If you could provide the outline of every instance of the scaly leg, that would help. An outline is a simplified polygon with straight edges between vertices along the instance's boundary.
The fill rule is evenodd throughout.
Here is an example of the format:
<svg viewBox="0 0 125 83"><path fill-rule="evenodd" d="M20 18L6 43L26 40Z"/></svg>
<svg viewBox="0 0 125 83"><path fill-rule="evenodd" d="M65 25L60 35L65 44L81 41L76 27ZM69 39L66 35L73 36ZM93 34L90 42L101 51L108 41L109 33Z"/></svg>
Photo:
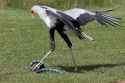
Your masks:
<svg viewBox="0 0 125 83"><path fill-rule="evenodd" d="M72 48L70 48L71 56L72 63L73 63L75 67L75 71L77 71L77 66L74 55Z"/></svg>

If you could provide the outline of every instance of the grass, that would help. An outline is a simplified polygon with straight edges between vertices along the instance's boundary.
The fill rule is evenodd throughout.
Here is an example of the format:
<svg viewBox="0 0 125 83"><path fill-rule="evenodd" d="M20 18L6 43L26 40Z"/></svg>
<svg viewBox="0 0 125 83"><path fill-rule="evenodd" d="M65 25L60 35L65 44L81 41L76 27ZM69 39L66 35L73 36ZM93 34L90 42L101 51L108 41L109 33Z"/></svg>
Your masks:
<svg viewBox="0 0 125 83"><path fill-rule="evenodd" d="M125 31L124 27L119 27L115 28L109 27L108 28L96 25L94 22L89 24L89 25L83 30L96 39L92 42L88 41L81 41L72 35L70 35L70 37L73 43L75 56L78 66L78 71L73 71L72 65L70 60L69 57L69 51L67 47L63 41L58 34L56 34L56 38L57 46L56 50L46 61L46 65L56 66L60 68L65 71L67 72L63 74L47 73L37 74L29 71L29 70L25 68L32 60L41 58L46 51L48 50L49 44L49 39L47 29L46 29L44 24L41 24L41 20L37 17L33 19L32 19L30 14L28 11L15 9L9 9L5 10L0 10L0 83L54 83L111 83L112 81L119 80L124 80L125 78L125 34L124 36ZM125 13L122 9L120 10L115 12L111 14L113 14L121 16L121 17L125 15Z"/></svg>

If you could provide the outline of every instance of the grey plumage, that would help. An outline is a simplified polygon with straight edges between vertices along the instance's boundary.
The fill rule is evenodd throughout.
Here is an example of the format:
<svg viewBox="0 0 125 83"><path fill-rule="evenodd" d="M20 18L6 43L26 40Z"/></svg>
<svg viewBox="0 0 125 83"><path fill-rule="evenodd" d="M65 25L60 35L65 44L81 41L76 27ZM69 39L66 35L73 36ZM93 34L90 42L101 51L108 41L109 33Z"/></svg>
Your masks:
<svg viewBox="0 0 125 83"><path fill-rule="evenodd" d="M93 38L87 35L83 32L82 34L80 27L81 26L83 26L90 22L95 20L102 25L121 26L120 25L120 21L121 19L117 17L112 16L104 13L112 10L110 10L101 12L102 11L94 11L96 12L89 11L84 9L76 8L70 10L64 11L60 11L50 7L46 6L44 6L36 5L32 7L32 15L38 14L40 17L45 23L48 27L49 28L50 42L50 49L45 55L39 62L39 63L35 65L32 69L33 70L39 68L42 63L43 65L44 60L55 50L55 41L54 34L55 30L57 31L62 38L66 43L69 48L71 53L71 57L72 57L71 59L74 65L77 67L74 57L73 58L72 44L67 34L66 32L65 34L65 25L68 29L72 30L79 39L83 39L86 38L90 40L93 40Z"/></svg>
<svg viewBox="0 0 125 83"><path fill-rule="evenodd" d="M58 14L56 14L49 10L46 10L47 14L50 15L54 16L55 17L59 20L63 22L64 24L68 26L68 28L74 32L76 36L77 36L81 39L84 39L85 38L82 34L80 30L76 27L75 27L71 21L72 20L76 20L72 18L73 17L68 16L62 12L58 11L56 13ZM65 16L64 17L64 15L65 15Z"/></svg>
<svg viewBox="0 0 125 83"><path fill-rule="evenodd" d="M96 12L95 19L96 21L103 25L110 25L115 27L116 26L120 26L120 18L115 17L107 14L103 14L102 12Z"/></svg>
<svg viewBox="0 0 125 83"><path fill-rule="evenodd" d="M121 18L112 16L106 13L112 11L113 11L113 9L102 11L90 11L78 8L75 8L70 10L64 11L64 13L70 16L76 20L77 20L78 23L82 26L83 26L90 22L95 20L102 25L110 25L115 27L116 26L120 26L120 22Z"/></svg>

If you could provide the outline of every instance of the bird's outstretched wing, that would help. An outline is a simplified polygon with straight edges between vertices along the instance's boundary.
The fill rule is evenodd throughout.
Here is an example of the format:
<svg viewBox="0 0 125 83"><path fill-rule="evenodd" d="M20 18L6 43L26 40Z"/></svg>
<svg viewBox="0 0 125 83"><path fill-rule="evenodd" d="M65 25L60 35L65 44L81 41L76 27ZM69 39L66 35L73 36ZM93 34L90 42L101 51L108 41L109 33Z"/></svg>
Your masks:
<svg viewBox="0 0 125 83"><path fill-rule="evenodd" d="M78 8L73 8L75 9L69 9L71 10L64 11L64 13L70 16L79 22L80 25L84 25L93 20L94 20L95 13L94 12L90 12L90 11Z"/></svg>
<svg viewBox="0 0 125 83"><path fill-rule="evenodd" d="M120 18L116 17L106 14L105 13L105 12L100 11L96 11L94 12L83 9L77 8L73 8L75 9L69 9L71 10L64 11L64 13L70 16L76 20L77 20L80 25L86 25L87 23L92 21L95 20L102 25L105 25L118 26L116 25L120 26Z"/></svg>
<svg viewBox="0 0 125 83"><path fill-rule="evenodd" d="M61 21L66 25L67 25L67 27L71 29L76 35L77 36L81 39L84 39L85 38L79 30L77 29L76 28L70 20L70 19L73 20L73 18L69 16L68 16L62 12L60 11L58 11L55 13L49 10L46 10L46 13L50 16L56 17L57 19ZM67 18L62 15L65 15L69 18Z"/></svg>

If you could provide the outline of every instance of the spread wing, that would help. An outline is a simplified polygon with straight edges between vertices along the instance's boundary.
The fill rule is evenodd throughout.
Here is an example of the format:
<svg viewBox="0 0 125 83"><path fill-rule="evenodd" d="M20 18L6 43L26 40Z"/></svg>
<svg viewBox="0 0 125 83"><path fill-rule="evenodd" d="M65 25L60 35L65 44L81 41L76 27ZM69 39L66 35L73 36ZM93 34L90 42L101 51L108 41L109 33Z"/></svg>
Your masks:
<svg viewBox="0 0 125 83"><path fill-rule="evenodd" d="M116 25L120 26L120 21L121 19L117 17L112 16L107 14L105 14L105 12L100 11L96 11L94 12L83 9L77 8L73 8L75 9L69 9L71 10L64 11L64 13L70 16L76 20L77 20L80 25L86 25L87 23L92 21L95 20L102 25L105 25L118 26Z"/></svg>
<svg viewBox="0 0 125 83"><path fill-rule="evenodd" d="M93 12L91 12L83 9L77 8L73 8L75 9L69 9L71 10L64 11L64 13L70 16L79 22L80 25L84 25L91 21L93 21L95 17L93 17L97 14Z"/></svg>
<svg viewBox="0 0 125 83"><path fill-rule="evenodd" d="M55 17L56 19L58 19L63 22L65 25L67 25L68 28L70 28L76 34L76 36L78 36L80 39L84 39L84 37L82 34L78 29L76 29L72 22L70 21L70 19L73 19L72 17L68 16L62 12L64 12L56 11L56 12L53 12L51 10L46 10L47 13L47 15L49 15ZM67 19L66 17L68 17ZM64 16L65 15L65 16ZM65 17L66 16L66 17Z"/></svg>

